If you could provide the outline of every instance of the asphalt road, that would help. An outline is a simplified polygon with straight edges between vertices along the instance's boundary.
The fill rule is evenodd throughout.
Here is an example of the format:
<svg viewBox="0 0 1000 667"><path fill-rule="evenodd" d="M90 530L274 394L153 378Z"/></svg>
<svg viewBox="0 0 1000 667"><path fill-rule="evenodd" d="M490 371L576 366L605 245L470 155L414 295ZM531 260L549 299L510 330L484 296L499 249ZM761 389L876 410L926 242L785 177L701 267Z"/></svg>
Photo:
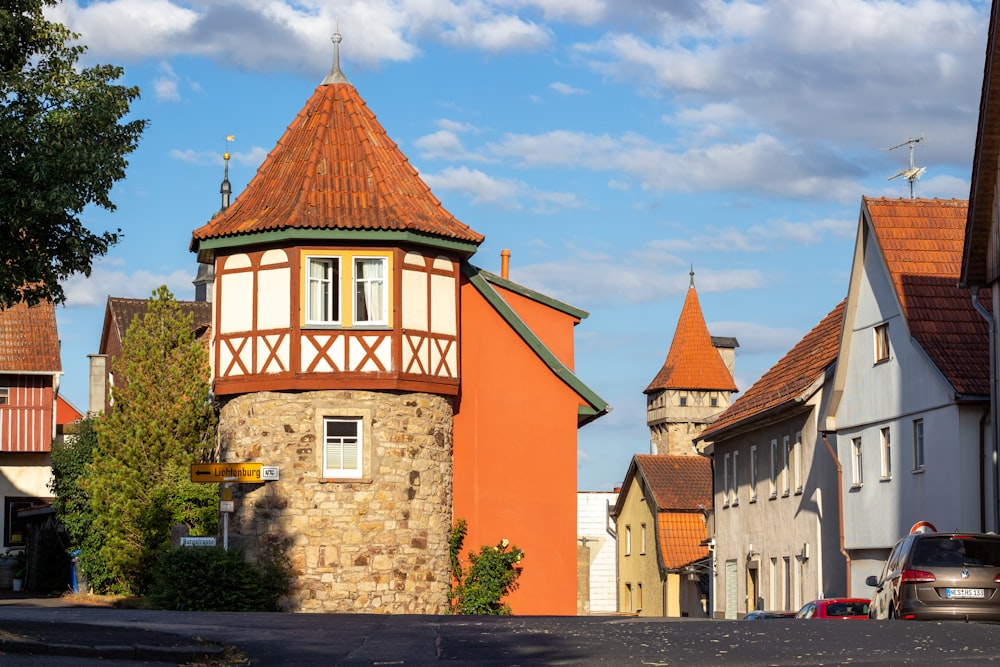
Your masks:
<svg viewBox="0 0 1000 667"><path fill-rule="evenodd" d="M1000 625L989 624L794 620L741 621L646 619L619 617L465 617L234 613L195 613L7 604L0 606L0 624L36 622L50 628L81 623L95 626L95 631L120 633L167 632L192 641L197 638L235 646L250 658L250 665L468 665L513 666L536 665L695 665L907 665L930 666L1000 664ZM155 664L147 661L92 660L0 654L0 666L124 665Z"/></svg>

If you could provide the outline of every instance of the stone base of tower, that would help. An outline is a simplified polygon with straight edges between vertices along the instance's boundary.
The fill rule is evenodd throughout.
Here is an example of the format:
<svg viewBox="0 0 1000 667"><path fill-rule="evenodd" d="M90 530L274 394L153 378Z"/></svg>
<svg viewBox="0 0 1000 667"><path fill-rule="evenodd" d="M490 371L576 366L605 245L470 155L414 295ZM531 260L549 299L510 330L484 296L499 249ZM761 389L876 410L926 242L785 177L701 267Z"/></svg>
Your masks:
<svg viewBox="0 0 1000 667"><path fill-rule="evenodd" d="M299 612L403 613L436 614L447 612L450 583L449 540L452 521L452 429L453 407L449 399L432 394L353 391L316 391L312 392L262 392L230 398L221 409L219 428L220 460L228 462L258 462L279 468L280 480L258 484L234 484L235 511L229 516L229 547L243 549L252 560L272 545L283 545L292 567L293 581L284 608ZM331 418L360 419L362 468L358 479L324 477L324 420Z"/></svg>

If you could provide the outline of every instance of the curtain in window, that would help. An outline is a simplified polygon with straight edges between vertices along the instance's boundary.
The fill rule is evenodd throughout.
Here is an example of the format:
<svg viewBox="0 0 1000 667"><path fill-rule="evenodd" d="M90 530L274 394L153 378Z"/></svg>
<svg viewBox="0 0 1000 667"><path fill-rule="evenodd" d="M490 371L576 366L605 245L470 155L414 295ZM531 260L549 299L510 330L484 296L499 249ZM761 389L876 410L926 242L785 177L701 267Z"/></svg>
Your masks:
<svg viewBox="0 0 1000 667"><path fill-rule="evenodd" d="M360 448L358 432L359 422L355 420L328 420L326 424L325 452L326 456L326 469L334 471L357 471L361 468L359 464Z"/></svg>
<svg viewBox="0 0 1000 667"><path fill-rule="evenodd" d="M385 318L385 260L381 258L357 258L355 262L355 291L356 295L355 304L355 322L382 322Z"/></svg>
<svg viewBox="0 0 1000 667"><path fill-rule="evenodd" d="M333 260L309 260L308 275L307 316L309 322L326 322L335 320L332 306Z"/></svg>

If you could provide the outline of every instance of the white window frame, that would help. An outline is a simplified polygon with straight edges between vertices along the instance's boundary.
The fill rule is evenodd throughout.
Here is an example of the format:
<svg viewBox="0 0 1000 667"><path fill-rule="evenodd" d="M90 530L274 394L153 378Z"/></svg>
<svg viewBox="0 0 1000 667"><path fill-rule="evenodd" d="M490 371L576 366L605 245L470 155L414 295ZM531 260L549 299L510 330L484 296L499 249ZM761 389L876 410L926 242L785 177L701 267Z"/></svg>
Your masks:
<svg viewBox="0 0 1000 667"><path fill-rule="evenodd" d="M750 468L749 472L750 488L750 502L752 503L757 501L757 445L751 445L750 450Z"/></svg>
<svg viewBox="0 0 1000 667"><path fill-rule="evenodd" d="M641 526L640 545L640 555L645 555L646 551L646 539L647 535L646 524L642 522Z"/></svg>
<svg viewBox="0 0 1000 667"><path fill-rule="evenodd" d="M852 456L851 454L852 466L852 487L859 487L863 485L863 442L861 437L856 437L851 439Z"/></svg>
<svg viewBox="0 0 1000 667"><path fill-rule="evenodd" d="M919 472L923 471L925 467L924 448L924 419L913 419L913 472Z"/></svg>
<svg viewBox="0 0 1000 667"><path fill-rule="evenodd" d="M881 457L881 480L886 481L891 480L892 476L891 455L891 434L890 427L887 426L880 429Z"/></svg>
<svg viewBox="0 0 1000 667"><path fill-rule="evenodd" d="M790 493L790 473L791 445L791 441L790 436L783 436L783 455L781 476L782 480L782 496L787 497Z"/></svg>
<svg viewBox="0 0 1000 667"><path fill-rule="evenodd" d="M770 445L771 445L770 450L770 498L773 499L777 497L778 455L778 439L772 439Z"/></svg>
<svg viewBox="0 0 1000 667"><path fill-rule="evenodd" d="M335 479L357 479L362 477L364 472L364 426L362 417L330 416L323 418L322 445L322 457L323 477ZM328 435L328 425L333 423L354 424L354 436L346 434L337 436ZM344 466L344 456L350 445L354 445L354 466ZM331 461L331 455L335 452L330 448L336 444L340 444L341 461ZM330 465L337 462L341 465Z"/></svg>
<svg viewBox="0 0 1000 667"><path fill-rule="evenodd" d="M333 325L339 325L341 321L342 306L340 296L341 257L334 255L327 255L315 256L309 255L306 259L306 275L305 304L306 324ZM323 265L329 270L326 276L314 276L312 269L314 265ZM321 311L318 316L314 315L317 308ZM318 305L317 300L321 301Z"/></svg>
<svg viewBox="0 0 1000 667"><path fill-rule="evenodd" d="M739 491L738 472L738 451L734 451L732 454L732 465L731 484L732 498L731 505L736 506L739 504L738 491Z"/></svg>
<svg viewBox="0 0 1000 667"><path fill-rule="evenodd" d="M804 490L803 459L803 455L802 432L796 432L793 448L794 490L796 494L801 494Z"/></svg>
<svg viewBox="0 0 1000 667"><path fill-rule="evenodd" d="M885 322L874 327L874 362L877 364L889 360L891 355L891 350L889 334L889 323Z"/></svg>
<svg viewBox="0 0 1000 667"><path fill-rule="evenodd" d="M631 526L627 523L625 527L626 528L625 551L624 556L631 556L631 542L632 544Z"/></svg>
<svg viewBox="0 0 1000 667"><path fill-rule="evenodd" d="M723 508L728 507L730 503L730 486L729 482L730 470L730 453L725 453L723 459L724 463L723 468L723 481L722 485L723 493Z"/></svg>
<svg viewBox="0 0 1000 667"><path fill-rule="evenodd" d="M352 277L352 316L354 325L361 326L388 326L389 278L389 266L388 257L375 255L356 255L351 257ZM369 314L367 319L359 319L360 301L363 296L370 302L375 302L377 312ZM358 265L368 262L381 265L381 275L368 277L362 275ZM366 307L370 312L371 306L367 303Z"/></svg>

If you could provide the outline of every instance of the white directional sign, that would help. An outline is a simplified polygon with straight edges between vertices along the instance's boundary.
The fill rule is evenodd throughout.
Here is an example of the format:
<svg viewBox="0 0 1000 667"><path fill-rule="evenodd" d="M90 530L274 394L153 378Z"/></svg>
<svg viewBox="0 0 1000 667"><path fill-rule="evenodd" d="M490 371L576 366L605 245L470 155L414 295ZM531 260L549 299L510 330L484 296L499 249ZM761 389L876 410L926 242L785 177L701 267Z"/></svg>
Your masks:
<svg viewBox="0 0 1000 667"><path fill-rule="evenodd" d="M279 480L279 466L261 466L261 479L265 481L275 481Z"/></svg>

